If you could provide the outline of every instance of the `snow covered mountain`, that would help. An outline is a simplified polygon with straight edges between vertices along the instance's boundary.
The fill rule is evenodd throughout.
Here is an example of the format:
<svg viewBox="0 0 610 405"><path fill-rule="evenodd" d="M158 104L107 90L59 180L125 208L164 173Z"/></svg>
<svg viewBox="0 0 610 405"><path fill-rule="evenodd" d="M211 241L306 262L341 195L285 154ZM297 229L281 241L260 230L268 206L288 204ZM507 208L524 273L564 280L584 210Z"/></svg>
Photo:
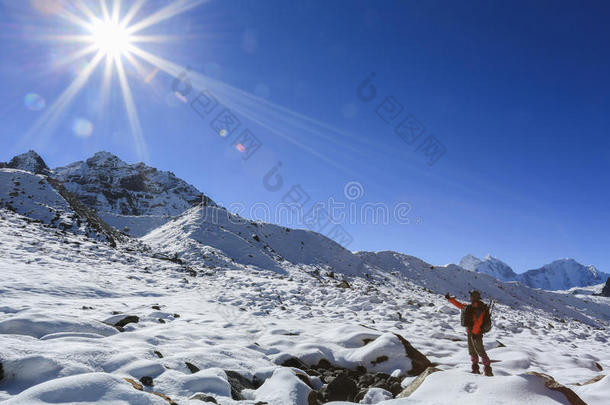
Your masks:
<svg viewBox="0 0 610 405"><path fill-rule="evenodd" d="M166 222L172 217L179 215L188 209L198 204L215 205L213 201L191 185L178 178L171 172L157 170L142 163L128 164L109 152L98 152L92 158L54 169L51 174L62 182L67 189L73 193L87 206L97 211L106 222L134 236L140 236Z"/></svg>
<svg viewBox="0 0 610 405"><path fill-rule="evenodd" d="M502 281L518 281L527 286L534 288L539 288L549 290L567 290L576 287L582 287L591 286L603 283L610 275L606 273L598 271L593 265L585 266L572 259L563 259L557 260L538 269L530 270L520 274L516 274L510 266L500 260L489 255L482 260L469 254L463 257L460 261L459 266L470 271L487 274Z"/></svg>
<svg viewBox="0 0 610 405"><path fill-rule="evenodd" d="M610 276L610 274L601 272L591 265L587 266L581 264L572 259L568 258L554 261L541 267L540 269L529 270L525 273L519 274L517 280L533 288L538 288L550 290L565 290L574 287L584 287L604 283Z"/></svg>
<svg viewBox="0 0 610 405"><path fill-rule="evenodd" d="M461 267L474 272L487 274L502 281L512 281L516 280L517 276L509 265L490 255L488 255L482 260L475 257L469 254L465 256L461 259L459 264Z"/></svg>
<svg viewBox="0 0 610 405"><path fill-rule="evenodd" d="M30 149L30 151L14 157L7 163L0 162L0 168L8 168L17 169L30 172L37 174L50 175L51 171L50 170L42 158L34 151Z"/></svg>
<svg viewBox="0 0 610 405"><path fill-rule="evenodd" d="M178 178L171 172L157 170L142 163L128 164L109 152L98 152L88 159L51 170L35 151L29 152L16 156L7 163L0 163L0 168L11 168L44 175L62 184L65 189L77 197L82 204L95 212L106 223L123 232L135 237L142 236L192 207L201 204L215 206L214 202L193 186Z"/></svg>

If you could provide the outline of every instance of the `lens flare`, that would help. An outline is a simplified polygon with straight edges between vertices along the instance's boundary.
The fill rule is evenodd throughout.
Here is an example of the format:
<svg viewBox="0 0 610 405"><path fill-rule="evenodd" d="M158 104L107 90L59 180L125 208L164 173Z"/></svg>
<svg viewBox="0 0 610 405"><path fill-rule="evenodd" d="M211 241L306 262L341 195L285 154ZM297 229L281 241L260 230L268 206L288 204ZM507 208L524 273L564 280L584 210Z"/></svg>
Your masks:
<svg viewBox="0 0 610 405"><path fill-rule="evenodd" d="M92 123L88 120L83 118L79 118L74 121L72 128L74 133L77 137L84 138L88 138L93 132L94 127Z"/></svg>
<svg viewBox="0 0 610 405"><path fill-rule="evenodd" d="M44 98L39 95L35 93L30 93L25 96L24 101L26 108L32 111L40 111L44 109L46 105L46 102Z"/></svg>

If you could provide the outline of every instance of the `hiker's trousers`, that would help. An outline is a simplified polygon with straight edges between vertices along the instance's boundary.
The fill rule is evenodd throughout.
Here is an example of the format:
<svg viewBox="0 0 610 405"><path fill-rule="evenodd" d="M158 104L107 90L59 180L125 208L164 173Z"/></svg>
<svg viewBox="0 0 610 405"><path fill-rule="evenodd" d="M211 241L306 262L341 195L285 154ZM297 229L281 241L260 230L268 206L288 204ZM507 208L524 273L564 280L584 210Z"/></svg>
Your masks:
<svg viewBox="0 0 610 405"><path fill-rule="evenodd" d="M468 349L473 363L478 363L478 357L480 356L484 365L490 365L489 357L487 355L483 345L483 341L482 334L478 335L473 335L475 334L468 333Z"/></svg>

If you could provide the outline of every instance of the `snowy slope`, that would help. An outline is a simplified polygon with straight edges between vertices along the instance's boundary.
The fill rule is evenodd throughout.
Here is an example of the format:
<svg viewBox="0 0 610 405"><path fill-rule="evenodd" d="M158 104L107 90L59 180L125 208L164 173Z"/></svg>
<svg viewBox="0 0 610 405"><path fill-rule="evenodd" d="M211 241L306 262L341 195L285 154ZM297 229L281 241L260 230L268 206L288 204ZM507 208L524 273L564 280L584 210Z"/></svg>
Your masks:
<svg viewBox="0 0 610 405"><path fill-rule="evenodd" d="M482 260L471 255L467 255L462 258L459 264L461 267L474 272L487 274L502 281L513 281L517 279L517 276L509 265L490 255L488 255Z"/></svg>
<svg viewBox="0 0 610 405"><path fill-rule="evenodd" d="M15 169L0 169L0 207L5 207L30 219L69 232L88 235L89 237L114 243L122 238L117 232L107 226L92 212L81 206L78 202L65 200L71 196L60 187L53 187L46 176Z"/></svg>
<svg viewBox="0 0 610 405"><path fill-rule="evenodd" d="M191 209L172 221L156 229L141 239L145 243L170 255L176 254L191 263L214 266L250 265L282 272L286 264L299 264L320 266L327 270L350 274L361 274L363 265L359 258L332 240L320 234L311 231L291 229L275 225L249 221L230 213L222 208L207 206L199 206Z"/></svg>
<svg viewBox="0 0 610 405"><path fill-rule="evenodd" d="M568 317L592 325L597 325L596 319L610 320L610 309L605 301L596 299L588 300L578 297L563 294L559 295L554 293L542 290L535 290L516 282L502 282L486 274L478 274L455 265L439 266L433 266L415 257L390 251L383 252L362 252L358 253L370 270L385 273L389 272L403 276L412 281L416 284L438 294L449 292L453 295L467 299L469 290L476 289L482 292L484 300L493 299L508 306L534 312L544 311L562 317Z"/></svg>
<svg viewBox="0 0 610 405"><path fill-rule="evenodd" d="M609 378L603 376L610 365L607 297L573 296L529 289L516 283L502 283L487 275L474 273L455 266L434 267L414 257L387 252L357 254L370 275L346 275L349 288L340 287L341 275L315 273L317 267L281 261L284 274L251 266L204 268L195 261L181 264L155 258L155 250L113 248L80 235L58 233L56 229L33 223L10 211L0 210L0 362L4 371L0 386L0 399L11 405L67 402L83 404L168 404L153 392L161 393L180 404L206 403L192 398L213 397L218 404L251 404L261 400L271 405L307 405L314 389L324 391L331 383L322 373L305 378L305 372L280 365L293 355L304 362L303 369L323 358L340 367L362 366L374 372L392 373L406 386L416 378L408 375L411 364L393 334L403 336L441 370L429 376L409 398L390 400L383 404L484 403L490 398L497 404L568 404L564 395L546 388L541 380L526 373L534 371L548 374L574 391L590 405L603 404L610 394ZM485 339L496 377L471 376L464 331L459 324L459 312L432 290L455 292L461 300L469 283L523 303L519 305L496 304L493 329ZM241 390L242 399L231 399L235 372L257 385ZM106 324L128 316L138 316L138 322L125 325L123 333ZM577 308L597 327L571 320L567 313ZM386 398L389 392L367 387L367 399ZM136 382L147 375L153 386L136 389L125 378Z"/></svg>

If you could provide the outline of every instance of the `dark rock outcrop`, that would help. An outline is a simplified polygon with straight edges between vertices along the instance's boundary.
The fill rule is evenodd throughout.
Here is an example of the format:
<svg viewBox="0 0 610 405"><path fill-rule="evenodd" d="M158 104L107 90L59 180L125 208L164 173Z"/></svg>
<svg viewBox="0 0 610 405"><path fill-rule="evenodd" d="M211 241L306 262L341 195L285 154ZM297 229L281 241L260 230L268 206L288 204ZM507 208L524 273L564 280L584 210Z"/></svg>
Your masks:
<svg viewBox="0 0 610 405"><path fill-rule="evenodd" d="M118 328L124 328L127 324L132 323L138 323L139 321L139 316L129 315L114 323L113 326L117 327Z"/></svg>
<svg viewBox="0 0 610 405"><path fill-rule="evenodd" d="M205 394L199 393L200 394L196 394L190 397L189 400L198 400L204 402L217 404L217 402L215 398L211 396Z"/></svg>
<svg viewBox="0 0 610 405"><path fill-rule="evenodd" d="M417 376L424 372L427 368L432 366L432 364L427 358L427 357L417 350L403 337L398 334L395 334L404 346L406 353L407 357L411 358L412 365L412 369L407 373L412 376Z"/></svg>
<svg viewBox="0 0 610 405"><path fill-rule="evenodd" d="M196 373L200 371L200 368L196 366L189 362L185 362L186 367L187 367L192 374Z"/></svg>
<svg viewBox="0 0 610 405"><path fill-rule="evenodd" d="M231 387L231 395L233 400L245 400L241 393L242 390L247 389L256 389L259 387L253 382L246 378L237 372L228 370L224 370L228 377L228 381Z"/></svg>
<svg viewBox="0 0 610 405"><path fill-rule="evenodd" d="M326 401L353 401L359 392L359 388L355 380L351 378L349 372L343 372L333 379L326 387L324 391L324 397Z"/></svg>
<svg viewBox="0 0 610 405"><path fill-rule="evenodd" d="M140 378L139 379L140 383L145 386L150 387L154 386L153 385L153 378L149 376L144 376Z"/></svg>

